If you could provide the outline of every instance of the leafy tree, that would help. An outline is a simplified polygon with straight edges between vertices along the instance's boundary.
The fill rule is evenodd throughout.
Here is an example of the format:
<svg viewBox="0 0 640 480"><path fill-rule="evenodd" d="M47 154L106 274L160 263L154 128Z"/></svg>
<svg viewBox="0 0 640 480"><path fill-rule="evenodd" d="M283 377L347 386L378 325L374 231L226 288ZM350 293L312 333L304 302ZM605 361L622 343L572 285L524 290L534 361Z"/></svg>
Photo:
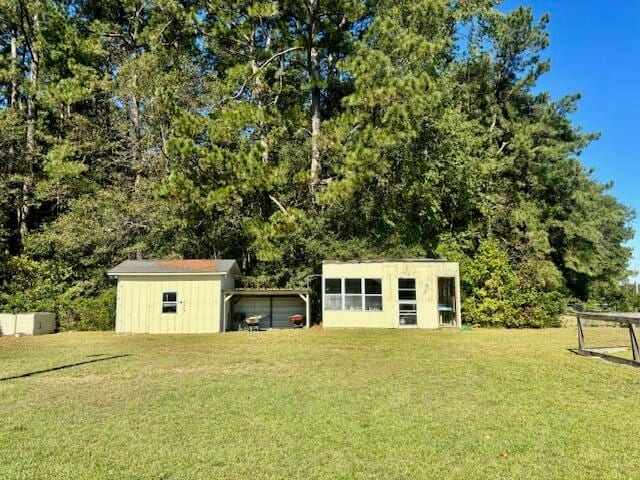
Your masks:
<svg viewBox="0 0 640 480"><path fill-rule="evenodd" d="M565 299L602 300L631 308L636 304L618 284L628 275L631 212L609 193L610 185L598 183L579 161L580 152L598 137L582 131L569 119L579 103L577 93L555 100L535 86L548 69L548 15L535 19L530 7L499 13L496 0L419 0L410 4L389 0L345 2L341 0L216 1L188 0L0 0L0 239L0 309L55 309L65 328L110 327L114 293L104 271L127 257L229 257L239 259L249 285L304 285L324 258L356 258L445 256L461 262L465 320L482 326L554 326Z"/></svg>

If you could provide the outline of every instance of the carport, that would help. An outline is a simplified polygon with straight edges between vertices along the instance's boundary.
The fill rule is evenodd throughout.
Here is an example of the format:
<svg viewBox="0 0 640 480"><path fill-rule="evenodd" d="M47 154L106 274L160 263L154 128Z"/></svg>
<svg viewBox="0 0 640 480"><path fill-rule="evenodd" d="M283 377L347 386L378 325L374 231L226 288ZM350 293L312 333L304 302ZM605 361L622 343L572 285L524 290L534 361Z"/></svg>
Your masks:
<svg viewBox="0 0 640 480"><path fill-rule="evenodd" d="M310 314L309 291L305 289L262 289L238 288L224 291L223 313L224 323L224 331L235 330L236 326L234 320L234 314L243 312L246 316L259 315L269 315L268 323L260 326L264 328L293 328L288 316L299 314L304 314L307 329L310 325Z"/></svg>

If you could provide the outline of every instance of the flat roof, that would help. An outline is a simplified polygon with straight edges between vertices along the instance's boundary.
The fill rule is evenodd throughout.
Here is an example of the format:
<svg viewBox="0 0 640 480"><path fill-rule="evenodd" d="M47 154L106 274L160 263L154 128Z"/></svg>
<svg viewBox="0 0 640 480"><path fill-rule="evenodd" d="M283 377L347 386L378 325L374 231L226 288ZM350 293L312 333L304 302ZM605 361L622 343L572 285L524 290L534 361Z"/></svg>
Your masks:
<svg viewBox="0 0 640 480"><path fill-rule="evenodd" d="M121 275L150 274L213 274L228 273L232 270L236 270L238 275L240 272L235 260L227 259L178 259L174 260L150 259L146 260L126 260L108 271L108 275L116 276Z"/></svg>
<svg viewBox="0 0 640 480"><path fill-rule="evenodd" d="M325 260L321 263L326 264L343 264L366 263L456 263L446 259L424 258L417 258L415 259L369 259L347 260Z"/></svg>

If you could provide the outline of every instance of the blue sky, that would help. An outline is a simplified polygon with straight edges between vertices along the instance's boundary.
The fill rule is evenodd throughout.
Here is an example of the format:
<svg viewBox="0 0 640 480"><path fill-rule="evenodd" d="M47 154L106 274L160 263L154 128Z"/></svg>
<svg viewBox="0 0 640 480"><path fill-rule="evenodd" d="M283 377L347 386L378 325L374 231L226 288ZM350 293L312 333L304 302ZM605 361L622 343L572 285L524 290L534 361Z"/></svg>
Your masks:
<svg viewBox="0 0 640 480"><path fill-rule="evenodd" d="M547 52L552 62L551 72L542 77L538 87L551 93L554 98L577 92L582 94L579 111L573 116L574 122L588 132L601 132L602 136L582 153L580 158L586 166L595 169L594 177L601 182L613 181L614 185L611 191L620 201L640 212L640 2L634 0L609 2L601 0L506 0L500 9L507 12L520 5L531 6L538 17L547 11L551 17L549 28L551 45ZM633 268L640 271L640 218L632 223L637 235L630 243L634 250Z"/></svg>

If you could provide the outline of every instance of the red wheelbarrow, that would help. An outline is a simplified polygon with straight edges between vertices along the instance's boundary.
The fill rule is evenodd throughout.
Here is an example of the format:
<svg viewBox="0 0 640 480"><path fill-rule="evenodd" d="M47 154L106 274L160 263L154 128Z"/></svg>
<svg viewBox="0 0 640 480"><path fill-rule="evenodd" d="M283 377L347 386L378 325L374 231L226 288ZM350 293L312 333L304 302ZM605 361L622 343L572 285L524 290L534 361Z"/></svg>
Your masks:
<svg viewBox="0 0 640 480"><path fill-rule="evenodd" d="M304 326L305 316L301 314L297 314L289 316L289 320L293 323L293 328L301 328Z"/></svg>

